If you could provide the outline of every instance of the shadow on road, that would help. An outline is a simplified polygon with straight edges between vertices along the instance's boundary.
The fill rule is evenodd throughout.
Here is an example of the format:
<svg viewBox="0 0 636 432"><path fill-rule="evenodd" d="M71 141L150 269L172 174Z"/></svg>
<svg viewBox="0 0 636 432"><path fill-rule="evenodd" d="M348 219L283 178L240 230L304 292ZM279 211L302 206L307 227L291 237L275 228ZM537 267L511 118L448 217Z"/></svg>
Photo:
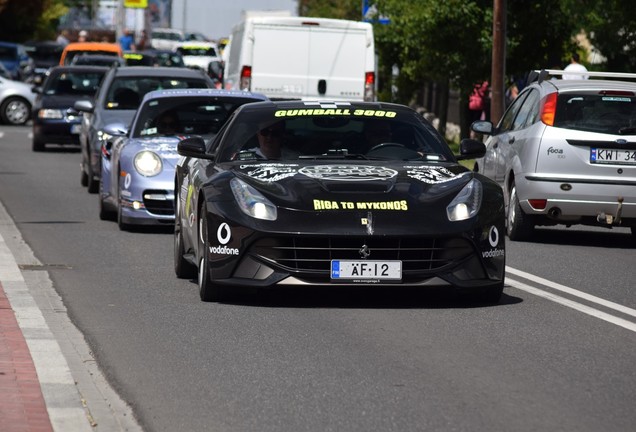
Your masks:
<svg viewBox="0 0 636 432"><path fill-rule="evenodd" d="M281 287L265 289L249 289L232 287L223 302L225 304L272 308L324 308L363 309L450 309L477 308L512 305L522 303L523 299L504 293L498 304L484 303L464 295L449 287L324 287Z"/></svg>
<svg viewBox="0 0 636 432"><path fill-rule="evenodd" d="M600 247L607 247L623 249L632 249L636 247L636 236L632 235L628 228L609 229L603 228L574 229L562 227L545 229L537 228L530 242L545 244L553 244L577 246Z"/></svg>

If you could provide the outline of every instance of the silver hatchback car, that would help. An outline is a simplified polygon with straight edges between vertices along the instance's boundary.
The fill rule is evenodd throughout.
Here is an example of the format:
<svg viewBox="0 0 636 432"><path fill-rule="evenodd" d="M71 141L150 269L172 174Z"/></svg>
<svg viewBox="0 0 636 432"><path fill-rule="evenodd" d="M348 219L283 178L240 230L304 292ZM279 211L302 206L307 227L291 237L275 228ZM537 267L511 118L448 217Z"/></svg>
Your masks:
<svg viewBox="0 0 636 432"><path fill-rule="evenodd" d="M507 219L507 234L511 240L527 240L532 236L535 226L563 224L567 226L578 224L609 227L622 226L631 228L632 235L636 236L636 82L596 79L565 80L556 78L562 71L549 70L535 73L537 79L526 87L506 111L496 127L488 121L476 121L471 126L473 131L487 135L485 156L476 161L475 170L498 182L504 189ZM635 74L599 73L589 72L589 77L636 78ZM554 78L547 80L549 72Z"/></svg>

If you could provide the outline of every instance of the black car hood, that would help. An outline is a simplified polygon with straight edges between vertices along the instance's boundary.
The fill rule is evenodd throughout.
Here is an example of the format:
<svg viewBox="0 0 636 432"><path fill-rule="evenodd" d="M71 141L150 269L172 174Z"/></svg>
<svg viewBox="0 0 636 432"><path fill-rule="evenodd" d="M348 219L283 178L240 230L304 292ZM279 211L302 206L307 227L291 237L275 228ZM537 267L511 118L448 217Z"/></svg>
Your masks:
<svg viewBox="0 0 636 432"><path fill-rule="evenodd" d="M414 210L426 203L442 205L451 201L466 183L473 177L473 173L464 167L454 164L420 164L409 162L382 161L366 163L334 163L296 164L274 163L242 164L234 167L235 175L258 190L278 207L308 211L325 210Z"/></svg>

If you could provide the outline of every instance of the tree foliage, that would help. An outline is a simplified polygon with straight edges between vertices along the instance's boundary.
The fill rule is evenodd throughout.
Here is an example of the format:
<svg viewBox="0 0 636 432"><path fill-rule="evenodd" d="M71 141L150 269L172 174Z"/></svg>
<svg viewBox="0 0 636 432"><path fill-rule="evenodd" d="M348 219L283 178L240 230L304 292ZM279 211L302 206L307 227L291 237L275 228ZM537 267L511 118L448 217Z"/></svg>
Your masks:
<svg viewBox="0 0 636 432"><path fill-rule="evenodd" d="M49 39L53 38L56 32L57 21L68 11L64 0L25 0L4 2L0 0L0 40L15 42L22 42L32 39Z"/></svg>

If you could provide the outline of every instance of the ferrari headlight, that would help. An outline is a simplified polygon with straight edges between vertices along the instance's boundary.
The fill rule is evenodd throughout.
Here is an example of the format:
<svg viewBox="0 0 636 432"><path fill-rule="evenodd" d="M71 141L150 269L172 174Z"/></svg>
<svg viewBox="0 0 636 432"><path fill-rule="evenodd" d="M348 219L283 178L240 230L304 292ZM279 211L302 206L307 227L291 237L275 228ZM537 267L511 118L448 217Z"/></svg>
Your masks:
<svg viewBox="0 0 636 432"><path fill-rule="evenodd" d="M241 210L246 214L257 219L268 220L276 220L277 216L277 207L274 205L258 191L249 185L237 178L233 178L230 182L231 189Z"/></svg>
<svg viewBox="0 0 636 432"><path fill-rule="evenodd" d="M150 151L145 150L137 153L134 159L134 165L136 170L142 175L146 177L150 177L154 176L158 174L162 171L162 161L160 157L155 153Z"/></svg>
<svg viewBox="0 0 636 432"><path fill-rule="evenodd" d="M45 119L60 119L64 118L63 112L61 110L57 109L40 109L38 112L38 118Z"/></svg>
<svg viewBox="0 0 636 432"><path fill-rule="evenodd" d="M468 219L475 215L480 209L482 198L482 185L477 179L473 179L464 186L464 187L447 207L447 215L450 221L459 221Z"/></svg>

